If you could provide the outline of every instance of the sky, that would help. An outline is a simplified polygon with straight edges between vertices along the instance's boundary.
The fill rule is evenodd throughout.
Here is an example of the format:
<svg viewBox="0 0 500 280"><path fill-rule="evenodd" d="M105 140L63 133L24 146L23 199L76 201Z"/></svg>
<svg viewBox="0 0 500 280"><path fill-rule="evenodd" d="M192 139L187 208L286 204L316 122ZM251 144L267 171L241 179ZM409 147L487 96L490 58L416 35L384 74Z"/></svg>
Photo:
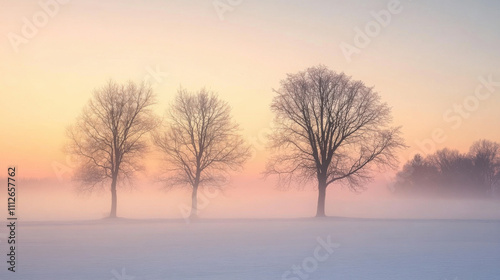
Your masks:
<svg viewBox="0 0 500 280"><path fill-rule="evenodd" d="M394 125L402 127L403 136L409 148L399 154L402 164L415 153L430 153L440 148L449 147L465 152L473 141L484 138L499 142L500 98L500 54L500 3L496 1L341 1L306 1L302 0L242 1L213 0L181 1L110 1L49 0L33 1L0 0L0 93L2 108L0 112L0 166L17 165L22 177L60 179L72 167L62 150L66 140L65 130L77 117L95 89L111 79L121 82L149 80L158 96L157 112L162 115L181 86L189 90L195 90L205 87L216 92L232 106L234 118L240 125L246 138L255 148L256 153L237 180L248 187L239 190L241 196L256 196L272 192L272 184L260 181L266 158L265 137L273 117L269 106L280 81L290 74L321 64L337 72L343 72L375 89L392 108ZM159 165L156 155L151 154L146 159L152 167ZM357 50L346 57L345 46Z"/></svg>

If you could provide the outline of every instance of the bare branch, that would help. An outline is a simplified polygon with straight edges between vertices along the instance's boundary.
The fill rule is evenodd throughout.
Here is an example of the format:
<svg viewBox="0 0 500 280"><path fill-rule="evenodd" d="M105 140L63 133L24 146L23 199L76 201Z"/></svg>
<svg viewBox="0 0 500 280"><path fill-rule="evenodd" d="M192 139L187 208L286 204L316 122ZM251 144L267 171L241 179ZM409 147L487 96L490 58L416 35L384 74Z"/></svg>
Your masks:
<svg viewBox="0 0 500 280"><path fill-rule="evenodd" d="M148 147L144 135L157 126L158 122L150 107L155 103L155 97L150 87L144 84L137 84L130 82L122 86L110 80L104 87L95 90L93 97L84 108L76 123L67 129L67 134L69 141L66 151L78 158L80 165L74 175L74 179L80 182L82 189L91 191L97 186L109 180L132 179L134 172L143 169L138 160Z"/></svg>
<svg viewBox="0 0 500 280"><path fill-rule="evenodd" d="M271 108L275 115L275 131L270 137L270 143L273 154L266 168L266 175L278 175L282 187L297 180L301 183L311 180L316 180L325 187L335 182L339 182L354 190L360 190L365 182L371 178L370 173L374 167L393 167L397 165L396 151L404 146L399 128L390 127L391 119L391 111L387 104L380 101L379 95L361 82L352 80L343 73L338 74L321 65L296 74L289 74L276 92Z"/></svg>

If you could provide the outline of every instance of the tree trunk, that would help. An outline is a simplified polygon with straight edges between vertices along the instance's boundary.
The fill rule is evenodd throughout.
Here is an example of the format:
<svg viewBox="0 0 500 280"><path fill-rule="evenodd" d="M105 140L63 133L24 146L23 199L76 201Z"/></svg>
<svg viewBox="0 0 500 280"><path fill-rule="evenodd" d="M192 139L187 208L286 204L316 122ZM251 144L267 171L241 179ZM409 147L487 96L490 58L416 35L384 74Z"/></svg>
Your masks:
<svg viewBox="0 0 500 280"><path fill-rule="evenodd" d="M192 219L196 219L197 217L197 194L198 186L196 185L197 186L193 186L192 195L192 206L190 216L189 218Z"/></svg>
<svg viewBox="0 0 500 280"><path fill-rule="evenodd" d="M113 176L111 186L111 205L110 218L116 218L117 216L117 194L116 190L117 180L117 176Z"/></svg>
<svg viewBox="0 0 500 280"><path fill-rule="evenodd" d="M325 208L326 190L327 186L326 184L326 180L319 180L318 184L318 188L319 192L318 197L317 210L316 217L325 217Z"/></svg>

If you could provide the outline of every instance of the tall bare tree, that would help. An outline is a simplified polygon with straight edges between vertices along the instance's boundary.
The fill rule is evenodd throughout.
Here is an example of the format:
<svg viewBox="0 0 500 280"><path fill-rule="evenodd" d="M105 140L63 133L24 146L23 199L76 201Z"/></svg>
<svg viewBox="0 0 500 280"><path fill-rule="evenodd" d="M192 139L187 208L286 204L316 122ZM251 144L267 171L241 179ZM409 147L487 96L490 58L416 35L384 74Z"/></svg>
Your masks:
<svg viewBox="0 0 500 280"><path fill-rule="evenodd" d="M156 144L164 154L167 163L166 172L166 180L168 185L190 186L192 190L192 202L190 218L196 218L198 213L197 208L197 194L200 187L209 185L219 187L227 180L228 171L240 169L249 156L249 148L240 135L238 125L232 120L230 106L225 102L221 100L213 93L203 89L195 93L191 93L183 89L180 89L169 111L168 118L168 123L163 131L156 134L154 138Z"/></svg>
<svg viewBox="0 0 500 280"><path fill-rule="evenodd" d="M317 217L325 216L325 200L327 187L333 183L340 182L355 191L363 189L363 183L371 178L370 171L376 166L394 166L397 162L395 154L397 149L405 147L398 128L390 127L391 111L386 103L381 102L379 95L360 81L355 81L343 74L338 74L320 65L295 74L290 74L283 80L270 107L275 114L275 129L270 138L271 147L274 152L266 167L266 174L278 175L280 186L289 186L293 183L305 183L314 179L318 185Z"/></svg>
<svg viewBox="0 0 500 280"><path fill-rule="evenodd" d="M110 183L111 197L111 206L110 217L114 218L117 214L117 184L125 179L131 179L134 172L142 168L138 159L147 149L145 134L152 130L156 125L157 121L153 114L151 108L155 101L155 97L151 87L144 84L136 84L132 82L121 85L110 80L104 87L96 89L93 95L74 124L68 128L67 134L70 139L67 151L79 159L79 167L73 177L81 183L82 190L93 191L99 186Z"/></svg>

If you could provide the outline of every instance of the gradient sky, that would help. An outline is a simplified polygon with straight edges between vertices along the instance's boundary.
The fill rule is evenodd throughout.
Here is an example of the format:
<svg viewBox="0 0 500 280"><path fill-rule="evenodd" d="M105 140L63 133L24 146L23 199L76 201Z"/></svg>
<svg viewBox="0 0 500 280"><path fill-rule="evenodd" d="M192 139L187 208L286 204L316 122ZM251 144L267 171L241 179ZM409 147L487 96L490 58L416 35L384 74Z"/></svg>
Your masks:
<svg viewBox="0 0 500 280"><path fill-rule="evenodd" d="M500 2L494 1L400 1L402 12L392 15L390 23L371 39L370 43L348 62L339 47L342 42L354 44L355 28L363 29L374 19L370 12L386 9L389 1L312 1L299 0L244 1L224 14L224 20L220 19L211 0L195 1L96 1L72 0L58 8L58 12L16 51L9 39L14 33L22 36L23 18L32 21L33 16L43 10L38 1L0 0L0 92L2 108L0 112L0 147L1 167L14 164L20 167L24 177L55 177L53 163L67 164L62 149L65 139L65 128L72 123L90 97L93 89L102 85L109 79L142 81L154 70L169 74L160 80L150 79L158 96L157 111L162 114L181 85L190 90L206 87L219 93L233 108L234 117L244 130L245 136L256 146L259 153L248 164L244 176L257 179L265 163L264 135L272 118L269 108L273 93L287 73L293 73L322 63L335 71L344 72L376 89L393 109L394 124L403 126L404 137L410 148L400 153L403 161L420 149L418 143L431 137L435 129L441 129L447 138L435 147L453 147L465 151L473 141L482 138L500 141L500 86L488 98L479 101L461 125L451 122L444 121L443 114L473 95L481 76L500 81Z"/></svg>

